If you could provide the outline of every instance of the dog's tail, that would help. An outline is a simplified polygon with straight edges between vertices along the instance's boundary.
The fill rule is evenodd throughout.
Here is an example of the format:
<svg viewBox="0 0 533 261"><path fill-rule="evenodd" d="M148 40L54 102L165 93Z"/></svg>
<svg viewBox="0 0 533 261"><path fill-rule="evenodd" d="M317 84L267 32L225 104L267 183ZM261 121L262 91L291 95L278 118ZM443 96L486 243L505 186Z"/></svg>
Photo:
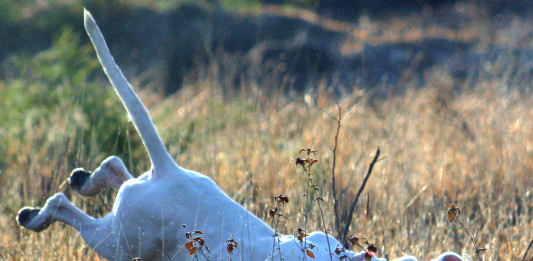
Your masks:
<svg viewBox="0 0 533 261"><path fill-rule="evenodd" d="M99 60L103 67L104 71L110 80L115 89L127 110L129 115L141 137L149 155L153 168L154 178L158 178L164 175L169 175L172 171L168 171L178 166L169 154L155 128L151 118L147 110L115 62L99 29L90 12L84 9L84 24L87 32L94 46Z"/></svg>

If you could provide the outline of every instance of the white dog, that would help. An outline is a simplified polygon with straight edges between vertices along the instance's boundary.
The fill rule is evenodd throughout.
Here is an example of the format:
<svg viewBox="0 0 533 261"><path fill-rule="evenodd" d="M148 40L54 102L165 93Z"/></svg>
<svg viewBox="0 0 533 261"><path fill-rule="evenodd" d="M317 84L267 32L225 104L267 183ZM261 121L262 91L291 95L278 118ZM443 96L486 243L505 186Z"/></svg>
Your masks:
<svg viewBox="0 0 533 261"><path fill-rule="evenodd" d="M278 260L282 257L286 260L303 260L306 246L293 236L280 236L280 247L273 250L274 230L230 198L208 176L178 166L164 146L146 109L114 61L99 29L89 12L85 11L85 27L104 70L122 101L142 139L152 164L152 169L137 178L132 177L120 159L114 156L108 158L92 173L79 169L74 170L69 179L70 186L79 194L85 196L94 195L107 186L119 190L111 212L101 219L96 219L88 215L73 205L64 194L59 193L50 197L42 209L26 207L20 210L17 219L20 225L28 229L39 232L45 229L55 221L61 221L77 230L85 242L101 256L110 260L182 260L193 259L189 252L193 251L201 259L209 257L210 260L229 260L229 254L226 249L227 241L231 239L238 244L232 255L232 260ZM340 256L329 252L325 233L313 232L307 238L308 247L311 243L317 247L312 249L315 256L314 260L339 260ZM347 251L343 255L349 256L349 260L364 260L365 252L358 253ZM329 236L329 245L333 251L340 242ZM201 230L202 234L193 234L187 238L185 233ZM203 238L194 240L197 235Z"/></svg>

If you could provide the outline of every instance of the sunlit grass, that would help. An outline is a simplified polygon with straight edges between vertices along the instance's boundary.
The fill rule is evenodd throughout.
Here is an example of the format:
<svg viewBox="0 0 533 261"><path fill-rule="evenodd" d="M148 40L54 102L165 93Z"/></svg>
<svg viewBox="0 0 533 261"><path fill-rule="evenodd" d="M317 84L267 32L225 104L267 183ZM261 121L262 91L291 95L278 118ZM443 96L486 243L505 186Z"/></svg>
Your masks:
<svg viewBox="0 0 533 261"><path fill-rule="evenodd" d="M452 202L461 207L461 219L476 238L477 245L489 249L482 255L488 260L521 259L533 233L533 96L530 87L514 86L522 79L509 79L504 72L487 72L487 77L460 83L450 78L447 71L435 70L425 76L427 83L423 86L407 83L407 90L401 95L380 99L354 85L354 91L336 97L329 95L326 85L312 93L279 93L275 90L265 90L253 83L243 84L242 91L228 96L217 82L218 76L207 68L206 79L185 87L173 96L162 98L154 92L154 83L139 87L137 78L132 81L152 114L154 121L170 152L182 166L201 172L213 178L227 194L273 226L275 222L267 213L275 205L273 197L280 194L286 195L292 200L284 207L284 214L292 218L277 230L289 234L302 224L303 193L307 190L306 177L294 162L300 149L308 147L318 150L318 162L313 167L313 177L327 201L323 203L326 225L333 229L334 225L331 191L331 171L336 123L330 116L336 117L339 104L342 111L342 126L340 131L336 173L337 191L343 191L345 200L337 203L347 212L377 147L381 147L381 155L357 208L351 227L351 234L364 236L377 244L378 255L392 258L407 254L415 255L424 261L447 250L474 255L474 249L465 231L446 222L446 212ZM74 167L93 169L110 154L120 155L135 176L150 168L148 158L122 106L99 70L91 48L80 45L76 35L64 29L52 48L34 57L14 57L4 73L8 77L0 80L0 199L0 260L100 260L71 228L58 223L40 234L22 230L15 220L16 212L24 205L41 206L48 197L59 191L66 192L74 203L95 216L103 216L107 211L103 204L113 204L114 191L105 191L102 197L90 200L75 195L65 186L60 186ZM395 21L390 28L372 20L369 26L353 29L354 40L346 42L347 53L355 52L362 42L399 41L419 37L450 35L450 39L483 41L483 22L457 32L421 27L411 21ZM317 206L309 218L308 231L322 229ZM517 21L514 30L520 40L527 34L526 26ZM500 33L493 43L515 45ZM154 7L169 3L165 1L149 1ZM422 18L413 18L419 25Z"/></svg>
<svg viewBox="0 0 533 261"><path fill-rule="evenodd" d="M311 99L316 103L306 103L301 95L264 94L253 86L232 98L224 98L215 84L207 81L201 86L189 86L170 98L162 99L148 91L141 92L170 151L183 166L209 175L231 196L257 215L271 223L266 211L274 204L272 197L282 193L292 199L284 211L291 219L281 231L291 234L303 220L299 212L307 178L296 167L294 162L300 148L309 146L319 151L315 173L317 181L327 197L325 204L326 224L333 229L334 219L329 187L334 133L336 124L327 114L335 115L338 102L344 112L337 156L337 187L352 198L358 188L375 148L380 145L383 156L376 166L353 220L351 233L368 237L376 243L381 254L396 257L407 253L426 259L447 250L473 254L473 249L466 234L461 230L447 224L445 212L452 201L461 206L464 223L473 231L481 247L488 247L486 258L490 260L517 258L522 255L533 229L533 178L531 174L533 167L533 123L532 94L507 87L504 82L494 83L481 81L477 87L459 92L430 84L422 89L410 89L405 94L369 105L366 92L358 91L337 99L321 93ZM85 145L74 141L82 139L78 133L65 131L72 125L89 123L69 120L76 118L76 111L65 111L38 126L24 126L25 138L7 140L9 145L3 156L8 159L2 171L2 238L5 258L16 260L52 259L63 260L97 258L83 243L76 232L57 223L40 235L20 229L14 219L17 209L25 204L38 205L57 190L71 169L78 166L93 168L106 156L116 152L89 149L90 155L76 153L68 160L66 151L79 151L70 144L99 148L89 139ZM147 159L141 147L127 148L126 159L133 158L131 165L136 176L149 167ZM88 208L92 214L99 215L98 204L72 195L74 203ZM320 229L318 212L310 217L309 231ZM129 126L122 126L133 138L138 139ZM44 140L39 148L31 145L33 140ZM351 202L338 202L346 212ZM111 203L112 194L105 200Z"/></svg>

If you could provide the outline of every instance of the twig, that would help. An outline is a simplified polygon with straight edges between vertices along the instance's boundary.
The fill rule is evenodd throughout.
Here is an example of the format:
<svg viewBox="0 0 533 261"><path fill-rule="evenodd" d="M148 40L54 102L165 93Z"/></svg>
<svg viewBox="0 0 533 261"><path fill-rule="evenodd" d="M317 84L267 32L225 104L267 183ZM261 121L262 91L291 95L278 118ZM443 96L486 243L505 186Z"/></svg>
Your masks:
<svg viewBox="0 0 533 261"><path fill-rule="evenodd" d="M459 223L463 228L466 232L471 240L474 246L476 255L478 256L478 260L481 261L482 261L481 255L480 254L480 250L477 246L474 238L464 224L460 219L458 219Z"/></svg>
<svg viewBox="0 0 533 261"><path fill-rule="evenodd" d="M284 260L283 259L281 252L280 240L280 236L278 233L278 226L280 222L280 220L282 213L280 216L277 212L275 215L275 219L274 236L273 235L274 241L272 253L272 261L274 261L274 260L276 245L277 242L277 248L280 259L280 261Z"/></svg>
<svg viewBox="0 0 533 261"><path fill-rule="evenodd" d="M330 243L327 229L325 221L324 214L323 210L319 201L324 199L320 197L316 200L320 211L322 222L322 223L326 237L327 242L330 261L333 261L332 256L331 246Z"/></svg>
<svg viewBox="0 0 533 261"><path fill-rule="evenodd" d="M272 250L271 260L274 261L275 252L276 246L276 242L279 256L280 257L280 261L283 260L281 249L280 236L278 233L278 228L280 223L284 223L286 221L281 219L287 217L281 212L283 211L285 207L285 203L288 203L289 199L285 196L280 194L280 195L275 196L274 199L276 203L276 207L273 209L269 210L269 215L273 217L274 217L274 233L273 237L274 241L273 243Z"/></svg>
<svg viewBox="0 0 533 261"><path fill-rule="evenodd" d="M317 185L313 183L311 168L315 162L319 162L309 156L312 154L316 154L316 150L308 149L303 149L298 153L307 152L307 155L305 159L298 157L296 161L297 165L300 165L307 177L307 192L305 195L307 209L304 212L304 223L303 234L300 234L300 229L298 229L298 238L301 244L303 242L302 251L308 250L303 256L303 260L307 260L306 254L309 255L310 250L307 241L307 233L306 235L308 217L311 211L310 197L311 189L312 187L316 198L312 201L316 201L320 211L320 215L328 247L328 251L330 259L330 261L333 261L331 247L328 234L328 230L325 222L323 209L319 201L324 201L324 198L319 195L320 190ZM310 255L311 258L315 258L314 257ZM313 247L311 245L311 250Z"/></svg>
<svg viewBox="0 0 533 261"><path fill-rule="evenodd" d="M528 261L526 260L527 256L527 255L530 249L533 245L533 237L529 244L526 251L525 252L523 256L522 261Z"/></svg>
<svg viewBox="0 0 533 261"><path fill-rule="evenodd" d="M338 144L338 139L341 126L342 115L341 112L341 108L339 104L337 104L338 106L338 118L334 119L337 123L337 127L335 136L334 141L333 156L333 160L331 173L331 177L332 183L331 182L334 208L335 221L336 229L338 236L341 234L340 227L340 217L338 211L338 204L337 200L336 183L335 175L336 163L336 155Z"/></svg>
<svg viewBox="0 0 533 261"><path fill-rule="evenodd" d="M482 252L487 250L487 248L479 248L476 243L476 241L474 237L470 232L468 229L461 220L462 219L458 216L461 212L461 209L456 206L455 204L451 204L451 205L447 212L444 213L448 216L447 217L448 221L453 224L455 219L457 221L466 232L472 242L475 249L475 252L477 256L479 261L483 260L480 254ZM456 236L456 242L460 241L457 238L456 231L454 228L454 233Z"/></svg>
<svg viewBox="0 0 533 261"><path fill-rule="evenodd" d="M309 167L304 169L305 174L306 172L307 178L307 191L305 195L306 202L305 203L303 217L304 215L304 233L307 233L307 227L308 223L309 215L311 211L311 207L312 207L309 201L309 197L311 185L310 170L310 165ZM303 248L301 249L307 249L308 246L307 241L307 236L305 236L303 242ZM305 253L304 251L303 260L307 260L307 258Z"/></svg>
<svg viewBox="0 0 533 261"><path fill-rule="evenodd" d="M368 170L358 191L350 207L349 213L347 221L346 226L343 232L343 236L341 239L345 248L349 248L348 242L347 240L347 236L353 215L354 211L360 196L365 187L368 180L372 172L372 170L379 157L380 153L380 150L378 146L376 153L376 154L370 164Z"/></svg>

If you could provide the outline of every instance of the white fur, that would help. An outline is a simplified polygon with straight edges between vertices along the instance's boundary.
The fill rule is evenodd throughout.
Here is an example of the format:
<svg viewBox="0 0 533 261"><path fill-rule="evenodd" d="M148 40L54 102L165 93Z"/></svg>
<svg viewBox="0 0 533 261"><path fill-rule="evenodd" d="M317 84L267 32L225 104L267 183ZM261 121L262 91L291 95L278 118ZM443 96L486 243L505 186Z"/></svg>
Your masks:
<svg viewBox="0 0 533 261"><path fill-rule="evenodd" d="M212 252L206 254L213 260L228 260L226 249L226 240L232 239L239 243L232 257L233 260L271 260L272 255L279 261L279 250L272 251L274 230L230 198L207 176L178 166L165 148L146 109L114 61L100 32L90 13L85 10L85 27L96 51L103 68L127 110L144 143L152 164L152 169L137 178L133 178L119 158L112 156L105 160L76 192L86 196L95 194L106 186L119 189L111 212L99 220L91 217L73 205L64 194L58 193L49 198L42 209L26 209L26 214L32 212L29 218L21 218L22 208L17 219L27 229L40 231L55 221L60 221L76 229L87 244L104 258L111 260L130 260L139 256L142 260L186 260L191 258L184 246L186 242L185 232L202 231L205 242ZM281 236L281 252L285 260L303 260L302 245L292 236ZM313 232L306 241L317 246L313 251L316 256L315 260L330 260L326 237L323 232ZM364 252L358 253L347 251L347 255L354 261L364 260ZM330 236L329 241L333 251L339 242ZM340 260L337 255L333 254L333 260Z"/></svg>
<svg viewBox="0 0 533 261"><path fill-rule="evenodd" d="M437 257L437 258L430 260L433 261L472 261L472 260L468 255L464 254L463 253L464 258L453 252L445 252ZM415 261L419 260L416 257L412 256L404 256L406 257L399 258L394 261Z"/></svg>
<svg viewBox="0 0 533 261"><path fill-rule="evenodd" d="M71 187L79 194L85 196L92 196L96 194L106 187L110 187L117 190L121 187L124 182L134 177L129 173L122 160L115 156L110 156L104 160L96 170L90 176L88 180L84 183L82 187ZM73 169L71 176L78 171L85 171L81 168Z"/></svg>

